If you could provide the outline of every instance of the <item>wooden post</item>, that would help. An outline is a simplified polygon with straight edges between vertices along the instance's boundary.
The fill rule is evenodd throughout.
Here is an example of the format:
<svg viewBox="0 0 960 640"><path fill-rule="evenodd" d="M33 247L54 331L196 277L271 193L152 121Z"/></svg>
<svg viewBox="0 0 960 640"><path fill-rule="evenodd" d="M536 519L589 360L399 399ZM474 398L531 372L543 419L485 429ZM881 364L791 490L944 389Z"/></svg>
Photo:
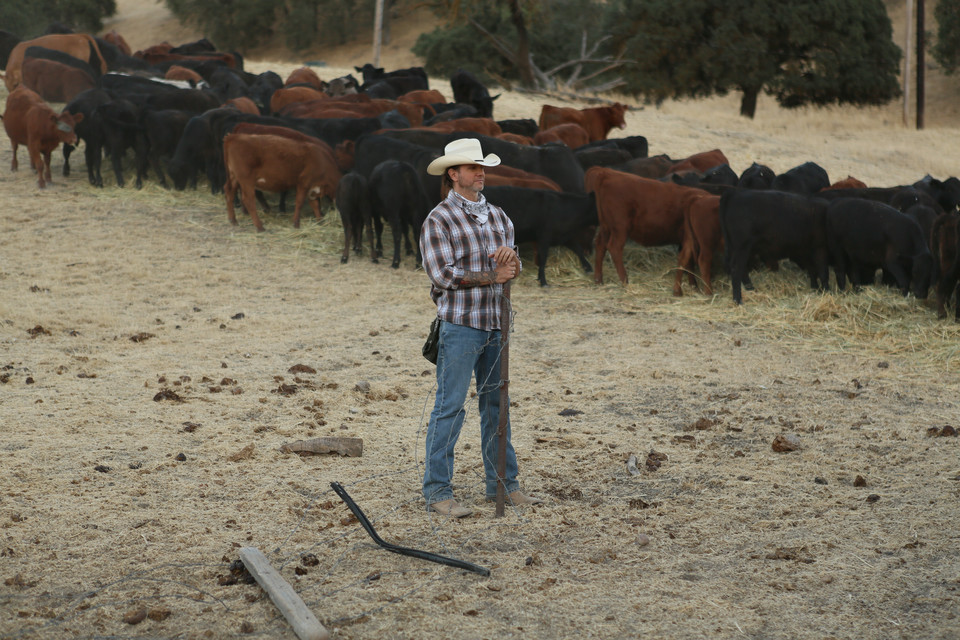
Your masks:
<svg viewBox="0 0 960 640"><path fill-rule="evenodd" d="M916 106L916 128L919 130L924 128L925 89L925 60L924 56L925 36L924 32L925 12L925 0L917 0L916 21L916 31L917 37L916 52L917 56L916 65L916 81L917 85Z"/></svg>
<svg viewBox="0 0 960 640"><path fill-rule="evenodd" d="M903 81L903 121L905 126L909 126L910 100L911 76L912 50L911 51L912 32L913 8L913 0L906 0L906 19L905 38L904 57L905 63Z"/></svg>
<svg viewBox="0 0 960 640"><path fill-rule="evenodd" d="M373 65L378 68L380 64L380 59L382 39L383 13L384 9L384 0L376 0L375 12L374 31L373 60Z"/></svg>
<svg viewBox="0 0 960 640"><path fill-rule="evenodd" d="M497 474L498 478L495 508L495 517L503 517L505 510L505 500L506 496L505 487L507 436L506 430L509 414L509 338L511 322L510 280L503 285L500 315L501 334L499 418L497 434L498 439L497 458Z"/></svg>
<svg viewBox="0 0 960 640"><path fill-rule="evenodd" d="M240 549L239 554L244 566L266 592L288 622L300 640L329 640L329 634L325 627L321 624L295 591L270 564L268 559L256 547L245 547Z"/></svg>

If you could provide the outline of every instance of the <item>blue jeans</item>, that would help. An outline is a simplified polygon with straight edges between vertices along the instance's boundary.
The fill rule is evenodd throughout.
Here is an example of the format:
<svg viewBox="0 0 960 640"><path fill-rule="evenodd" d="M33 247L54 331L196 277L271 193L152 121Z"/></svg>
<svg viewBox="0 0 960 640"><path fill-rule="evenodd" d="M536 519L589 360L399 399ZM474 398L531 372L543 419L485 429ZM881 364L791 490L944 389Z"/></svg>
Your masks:
<svg viewBox="0 0 960 640"><path fill-rule="evenodd" d="M454 449L462 427L466 412L464 405L472 376L476 376L480 418L481 452L485 473L485 496L495 497L497 489L496 463L498 443L497 433L500 410L500 330L485 331L441 321L437 374L437 388L435 405L431 413L426 436L426 456L423 483L423 494L429 504L453 498L452 480L454 467ZM504 484L507 494L518 489L518 468L516 455L510 440L510 425L508 416L506 427L507 448Z"/></svg>

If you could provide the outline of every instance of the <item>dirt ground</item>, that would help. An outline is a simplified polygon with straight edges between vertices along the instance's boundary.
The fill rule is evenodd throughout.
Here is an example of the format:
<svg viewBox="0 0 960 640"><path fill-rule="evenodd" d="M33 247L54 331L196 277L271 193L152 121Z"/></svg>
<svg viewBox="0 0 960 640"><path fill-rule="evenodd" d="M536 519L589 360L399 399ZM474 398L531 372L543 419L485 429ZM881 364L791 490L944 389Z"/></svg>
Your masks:
<svg viewBox="0 0 960 640"><path fill-rule="evenodd" d="M88 186L80 153L67 179L54 161L54 186L40 192L20 150L21 171L9 172L10 144L4 135L0 147L0 638L295 638L264 592L230 572L242 546L260 548L335 638L955 638L960 636L960 439L948 434L960 425L960 326L938 320L925 304L883 291L812 294L792 269L758 274L740 309L721 274L715 297L670 295L674 254L631 247L630 284L596 286L563 250L550 253L549 288L538 287L528 248L523 255L528 267L514 287L515 329L511 346L512 415L523 486L546 502L496 519L484 495L474 406L458 446L457 495L478 514L453 522L426 513L419 493L424 431L433 396L433 369L418 353L433 313L425 277L408 256L397 271L358 255L342 266L340 228L334 214L293 231L288 214L266 215L263 235L245 218L230 227L221 195L165 191L150 180L142 189ZM721 147L738 173L756 159L779 171L815 159L836 179L850 174L877 186L958 174L957 123L915 131L902 127L898 108L785 112L763 101L753 122L738 118L736 96L631 110L625 134L647 135L652 153L686 154ZM455 557L491 569L490 578L378 549L329 486L342 482L387 542ZM362 457L281 453L282 444L323 435L363 438ZM506 92L497 103L497 118L536 117L543 97ZM287 72L296 64L259 59L249 67ZM778 435L800 442L800 450L778 453L772 446ZM637 457L637 475L626 468L631 453Z"/></svg>

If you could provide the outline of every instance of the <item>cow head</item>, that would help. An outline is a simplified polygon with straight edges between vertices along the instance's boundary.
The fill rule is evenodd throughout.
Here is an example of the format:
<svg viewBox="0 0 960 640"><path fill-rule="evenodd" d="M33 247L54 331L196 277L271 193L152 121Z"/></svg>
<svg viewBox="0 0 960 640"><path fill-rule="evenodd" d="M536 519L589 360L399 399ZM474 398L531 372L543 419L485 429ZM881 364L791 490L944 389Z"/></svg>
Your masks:
<svg viewBox="0 0 960 640"><path fill-rule="evenodd" d="M625 113L629 107L620 103L614 103L610 109L612 126L622 129L626 129L625 117Z"/></svg>
<svg viewBox="0 0 960 640"><path fill-rule="evenodd" d="M59 115L51 114L50 119L55 128L57 137L60 141L68 144L75 145L78 139L74 129L75 125L83 120L83 114L79 113L75 115L65 111Z"/></svg>

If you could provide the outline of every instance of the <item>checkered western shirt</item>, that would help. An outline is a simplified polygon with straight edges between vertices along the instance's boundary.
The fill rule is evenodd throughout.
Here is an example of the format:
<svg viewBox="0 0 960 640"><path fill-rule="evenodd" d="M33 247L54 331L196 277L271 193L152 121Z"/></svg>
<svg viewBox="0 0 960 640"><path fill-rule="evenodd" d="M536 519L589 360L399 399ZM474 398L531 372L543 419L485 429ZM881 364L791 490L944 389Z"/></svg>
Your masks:
<svg viewBox="0 0 960 640"><path fill-rule="evenodd" d="M420 241L424 269L431 280L430 294L438 309L438 315L443 321L487 331L499 329L502 285L472 286L460 288L459 283L466 271L492 271L497 265L490 256L498 246L515 247L514 228L511 221L500 207L487 203L487 220L467 212L469 202L451 189L448 196L433 209L423 224ZM486 202L481 193L481 202Z"/></svg>

